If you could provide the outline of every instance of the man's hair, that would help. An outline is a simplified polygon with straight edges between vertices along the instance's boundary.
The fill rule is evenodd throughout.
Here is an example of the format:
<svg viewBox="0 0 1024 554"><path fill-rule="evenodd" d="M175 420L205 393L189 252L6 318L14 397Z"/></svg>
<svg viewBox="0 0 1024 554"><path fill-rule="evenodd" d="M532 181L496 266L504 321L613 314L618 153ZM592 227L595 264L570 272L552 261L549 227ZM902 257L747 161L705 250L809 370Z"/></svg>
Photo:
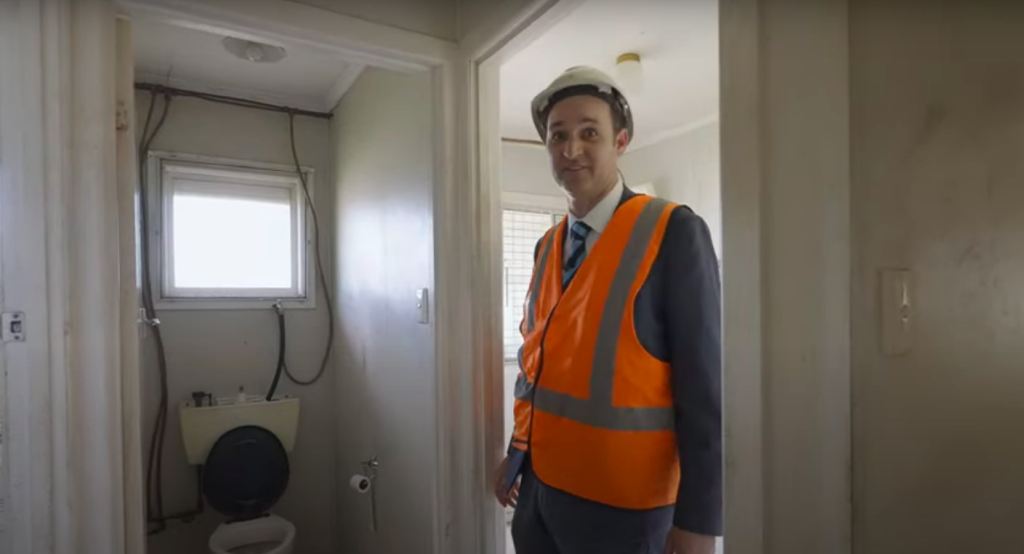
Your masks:
<svg viewBox="0 0 1024 554"><path fill-rule="evenodd" d="M551 112L557 103L568 98L578 96L592 96L605 101L611 108L613 129L616 135L622 130L626 128L625 101L615 90L610 94L600 90L596 87L591 85L576 85L558 91L551 96L546 107L542 112L542 119L547 130L547 122Z"/></svg>

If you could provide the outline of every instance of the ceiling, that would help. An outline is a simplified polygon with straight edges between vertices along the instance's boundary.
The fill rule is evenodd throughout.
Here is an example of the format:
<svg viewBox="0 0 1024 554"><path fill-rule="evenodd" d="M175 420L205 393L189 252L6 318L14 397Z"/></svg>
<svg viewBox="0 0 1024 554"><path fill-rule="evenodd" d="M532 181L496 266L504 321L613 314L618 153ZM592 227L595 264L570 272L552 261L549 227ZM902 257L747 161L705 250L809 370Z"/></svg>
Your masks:
<svg viewBox="0 0 1024 554"><path fill-rule="evenodd" d="M679 135L695 127L718 119L718 0L632 0L588 0L504 64L501 69L501 124L503 137L527 140L539 140L533 125L529 108L531 99L563 71L577 65L591 65L615 77L615 60L621 53L634 52L641 54L643 71L643 92L637 93L625 92L634 113L636 135L632 147L637 148Z"/></svg>
<svg viewBox="0 0 1024 554"><path fill-rule="evenodd" d="M160 84L202 92L214 93L273 103L309 110L326 112L332 110L363 69L361 65L347 63L336 56L308 47L288 47L286 57L277 63L255 63L235 57L221 46L224 35L209 31L139 18L133 19L134 50L136 81Z"/></svg>
<svg viewBox="0 0 1024 554"><path fill-rule="evenodd" d="M456 39L455 19L456 9L456 0L289 0L295 3L303 4L368 21L451 41ZM471 0L476 3L481 0Z"/></svg>

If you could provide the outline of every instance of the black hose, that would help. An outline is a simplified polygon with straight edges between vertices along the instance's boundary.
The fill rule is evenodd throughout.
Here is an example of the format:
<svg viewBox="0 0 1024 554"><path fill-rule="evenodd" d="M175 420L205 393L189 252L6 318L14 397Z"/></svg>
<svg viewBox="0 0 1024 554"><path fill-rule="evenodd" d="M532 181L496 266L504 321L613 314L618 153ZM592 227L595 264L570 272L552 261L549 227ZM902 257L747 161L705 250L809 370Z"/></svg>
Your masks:
<svg viewBox="0 0 1024 554"><path fill-rule="evenodd" d="M282 113L301 115L314 118L333 119L333 113L327 112L317 112L252 100L216 94L199 92L172 87L158 84L136 83L134 87L137 90L196 98L212 102L235 106Z"/></svg>
<svg viewBox="0 0 1024 554"><path fill-rule="evenodd" d="M142 133L142 138L139 146L137 166L139 174L140 199L144 197L145 180L144 178L146 163L145 157L146 153L145 145L156 103L155 93L151 93L150 103ZM155 453L155 431L150 446L147 461L146 488L146 501L147 521L153 518L154 510L152 505L153 461ZM143 288L141 292L143 307L147 321L152 316L148 308L149 304L146 299L147 293L145 283L146 279L147 251L143 250L141 256L142 260ZM141 234L144 240L146 231L146 219L143 215L140 219ZM146 207L142 206L140 211L144 211Z"/></svg>
<svg viewBox="0 0 1024 554"><path fill-rule="evenodd" d="M142 285L141 296L146 319L152 330L157 351L157 357L160 381L160 399L157 416L151 438L147 466L147 495L148 521L155 522L163 529L162 462L163 448L166 426L168 400L166 355L160 327L155 313L149 264L150 256L148 240L149 236L148 205L148 189L146 181L146 169L148 152L154 138L159 132L166 120L172 98L168 95L164 95L165 102L161 116L152 132L148 133L151 117L157 102L157 95L152 92L150 108L148 112L139 154L140 188L140 241Z"/></svg>
<svg viewBox="0 0 1024 554"><path fill-rule="evenodd" d="M296 378L288 368L287 363L283 365L284 371L289 380L298 385L305 386L314 384L323 376L329 363L334 337L334 310L320 250L320 242L321 230L317 213L310 194L306 177L300 165L296 145L294 124L295 114L289 113L289 135L294 164L302 185L305 199L313 218L315 235L313 242L317 271L328 314L328 338L319 370L311 379L305 380ZM283 314L281 321L283 330Z"/></svg>
<svg viewBox="0 0 1024 554"><path fill-rule="evenodd" d="M285 328L284 313L280 303L276 303L274 307L277 314L279 333L279 352L276 370L271 385L265 398L268 402L272 400L278 386L280 378L285 366L286 339Z"/></svg>
<svg viewBox="0 0 1024 554"><path fill-rule="evenodd" d="M321 229L317 211L313 203L309 189L306 174L302 170L298 155L295 136L294 121L296 115L330 119L334 114L312 112L254 101L213 94L202 93L158 85L136 83L136 89L149 91L152 98L161 93L169 101L172 96L187 96L211 102L242 107L287 113L289 117L289 135L293 161L302 186L305 199L313 219L315 234L313 240L315 262L321 291L328 314L328 338L318 372L311 379L301 379L295 376L284 361L279 364L290 381L301 386L309 386L319 381L326 371L329 363L334 339L334 308L320 249ZM140 152L140 168L144 166L144 152ZM148 152L148 144L144 144L144 151ZM144 213L147 204L142 203ZM148 273L148 268L144 266L143 271ZM144 252L144 259L149 255ZM146 274L143 279L149 279ZM143 290L145 295L149 290ZM144 240L143 247L147 246ZM148 117L146 126L148 130Z"/></svg>
<svg viewBox="0 0 1024 554"><path fill-rule="evenodd" d="M168 372L165 346L160 325L156 315L152 292L152 281L150 271L150 261L147 175L148 153L152 143L167 119L172 96L165 93L163 97L165 101L161 115L151 134L149 128L157 101L157 93L153 90L139 150L139 176L140 241L142 288L141 295L146 321L152 331L156 348L160 387L160 400L149 447L146 481L147 522L156 526L148 532L153 535L166 529L166 521L175 519L190 521L204 510L201 486L201 468L197 466L197 495L196 508L179 514L165 515L163 507L162 462L166 433L169 401L168 388Z"/></svg>

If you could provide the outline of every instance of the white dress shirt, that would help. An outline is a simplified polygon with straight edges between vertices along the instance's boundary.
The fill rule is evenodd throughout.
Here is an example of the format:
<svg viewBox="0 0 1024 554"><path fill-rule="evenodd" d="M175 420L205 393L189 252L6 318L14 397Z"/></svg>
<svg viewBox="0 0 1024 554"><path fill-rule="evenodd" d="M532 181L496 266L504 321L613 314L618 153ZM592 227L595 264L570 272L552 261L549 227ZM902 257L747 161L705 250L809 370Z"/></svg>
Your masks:
<svg viewBox="0 0 1024 554"><path fill-rule="evenodd" d="M585 241L586 253L589 255L594 245L609 223L621 200L624 188L623 182L619 180L610 192L582 218L578 218L569 211L567 226L569 230L576 221L581 221L588 225L591 229ZM567 230L563 250L563 264L567 261L571 248L572 240L571 233Z"/></svg>

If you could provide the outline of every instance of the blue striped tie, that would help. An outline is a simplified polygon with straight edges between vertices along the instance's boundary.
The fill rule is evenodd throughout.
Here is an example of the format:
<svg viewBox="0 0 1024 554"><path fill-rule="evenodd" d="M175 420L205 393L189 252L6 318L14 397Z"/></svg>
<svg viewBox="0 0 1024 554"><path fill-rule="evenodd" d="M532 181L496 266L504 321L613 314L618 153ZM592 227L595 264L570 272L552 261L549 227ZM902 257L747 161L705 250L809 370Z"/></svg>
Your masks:
<svg viewBox="0 0 1024 554"><path fill-rule="evenodd" d="M581 265L586 256L586 238L592 229L585 223L581 221L576 221L572 226L570 230L571 243L569 250L569 255L566 259L563 268L563 290L567 288Z"/></svg>

